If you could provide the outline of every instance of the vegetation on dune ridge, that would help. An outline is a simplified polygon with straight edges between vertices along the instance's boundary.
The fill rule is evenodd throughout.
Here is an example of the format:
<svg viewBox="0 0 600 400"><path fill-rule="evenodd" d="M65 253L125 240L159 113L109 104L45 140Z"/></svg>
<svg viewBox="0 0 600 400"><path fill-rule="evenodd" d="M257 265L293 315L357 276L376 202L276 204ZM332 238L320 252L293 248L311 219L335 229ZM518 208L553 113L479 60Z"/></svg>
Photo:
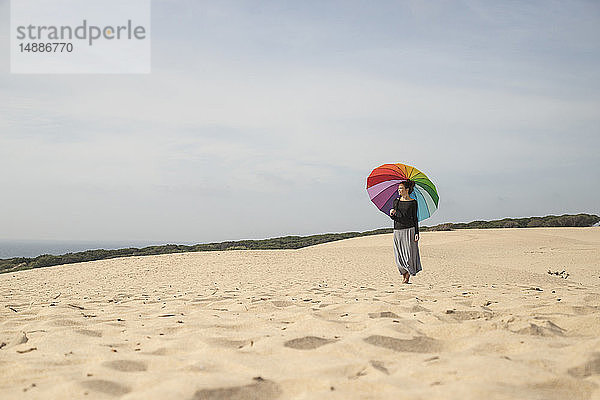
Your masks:
<svg viewBox="0 0 600 400"><path fill-rule="evenodd" d="M572 215L566 214L559 216L550 215L543 217L513 218L505 218L500 220L484 221L474 221L467 223L446 223L430 227L419 228L424 231L450 230L457 229L476 229L499 228L521 228L544 227L589 227L600 221L600 216L591 214L582 214Z"/></svg>
<svg viewBox="0 0 600 400"><path fill-rule="evenodd" d="M289 236L258 240L244 240L192 245L178 245L172 244L139 248L127 248L111 250L100 249L60 255L42 255L32 258L23 257L6 259L0 259L0 273L4 273L43 267L121 257L155 255L188 252L234 250L261 250L284 249L296 249L313 245L355 237L391 233L393 228L383 228L362 232L331 233L305 236ZM430 227L421 225L420 231L439 231L461 229L512 228L550 227L589 227L600 221L600 216L587 214L553 216L522 218L505 218L500 220L486 221L474 221L467 223L445 223Z"/></svg>

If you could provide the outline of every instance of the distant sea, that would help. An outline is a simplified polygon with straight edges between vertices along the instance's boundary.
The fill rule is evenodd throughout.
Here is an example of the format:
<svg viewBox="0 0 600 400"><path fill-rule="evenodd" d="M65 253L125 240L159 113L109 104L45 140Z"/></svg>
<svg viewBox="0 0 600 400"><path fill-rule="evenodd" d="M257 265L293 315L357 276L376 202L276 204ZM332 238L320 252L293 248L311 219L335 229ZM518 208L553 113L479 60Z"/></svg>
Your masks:
<svg viewBox="0 0 600 400"><path fill-rule="evenodd" d="M59 255L71 252L78 252L87 250L102 249L116 249L132 247L139 248L154 245L163 245L168 243L162 242L147 242L133 241L129 242L121 241L108 242L94 241L37 241L15 240L4 240L0 239L0 259L19 257L36 257L43 254ZM178 243L175 244L193 244L191 243Z"/></svg>

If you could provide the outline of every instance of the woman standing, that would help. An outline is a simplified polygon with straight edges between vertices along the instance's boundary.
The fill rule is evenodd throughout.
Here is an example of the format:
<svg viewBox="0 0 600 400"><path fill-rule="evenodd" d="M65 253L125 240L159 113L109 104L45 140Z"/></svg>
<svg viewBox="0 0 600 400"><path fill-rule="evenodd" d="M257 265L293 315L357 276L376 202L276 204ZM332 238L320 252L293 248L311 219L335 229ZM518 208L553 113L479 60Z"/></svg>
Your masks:
<svg viewBox="0 0 600 400"><path fill-rule="evenodd" d="M417 212L418 208L417 201L408 196L414 191L415 181L407 180L400 183L398 188L399 198L394 199L393 207L390 211L390 216L394 221L394 251L396 264L400 272L403 276L403 283L409 283L410 277L422 270L418 246L419 232Z"/></svg>

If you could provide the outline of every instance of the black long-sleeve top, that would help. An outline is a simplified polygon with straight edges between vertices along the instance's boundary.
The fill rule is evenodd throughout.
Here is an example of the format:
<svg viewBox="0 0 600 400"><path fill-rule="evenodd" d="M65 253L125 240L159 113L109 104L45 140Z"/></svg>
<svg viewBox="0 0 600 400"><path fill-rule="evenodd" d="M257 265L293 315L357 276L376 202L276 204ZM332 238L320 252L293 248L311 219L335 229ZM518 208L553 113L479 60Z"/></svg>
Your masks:
<svg viewBox="0 0 600 400"><path fill-rule="evenodd" d="M396 198L393 203L393 207L396 211L394 215L390 217L394 222L394 229L402 229L409 228L415 226L415 234L419 233L418 219L417 215L418 207L416 200L407 201L403 201L398 198Z"/></svg>

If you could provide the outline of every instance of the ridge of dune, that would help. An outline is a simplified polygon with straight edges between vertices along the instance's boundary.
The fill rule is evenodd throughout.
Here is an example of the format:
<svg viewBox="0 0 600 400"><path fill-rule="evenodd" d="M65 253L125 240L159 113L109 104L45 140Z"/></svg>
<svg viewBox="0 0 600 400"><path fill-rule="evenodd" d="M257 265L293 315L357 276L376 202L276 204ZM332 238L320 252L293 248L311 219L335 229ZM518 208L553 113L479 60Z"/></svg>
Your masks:
<svg viewBox="0 0 600 400"><path fill-rule="evenodd" d="M600 399L600 227L582 228L509 228L422 232L419 245L424 269L405 286L394 264L391 234L352 238L293 250L236 250L119 258L0 274L0 399L50 398L195 399L375 398L380 399L478 399L485 396L495 399Z"/></svg>

